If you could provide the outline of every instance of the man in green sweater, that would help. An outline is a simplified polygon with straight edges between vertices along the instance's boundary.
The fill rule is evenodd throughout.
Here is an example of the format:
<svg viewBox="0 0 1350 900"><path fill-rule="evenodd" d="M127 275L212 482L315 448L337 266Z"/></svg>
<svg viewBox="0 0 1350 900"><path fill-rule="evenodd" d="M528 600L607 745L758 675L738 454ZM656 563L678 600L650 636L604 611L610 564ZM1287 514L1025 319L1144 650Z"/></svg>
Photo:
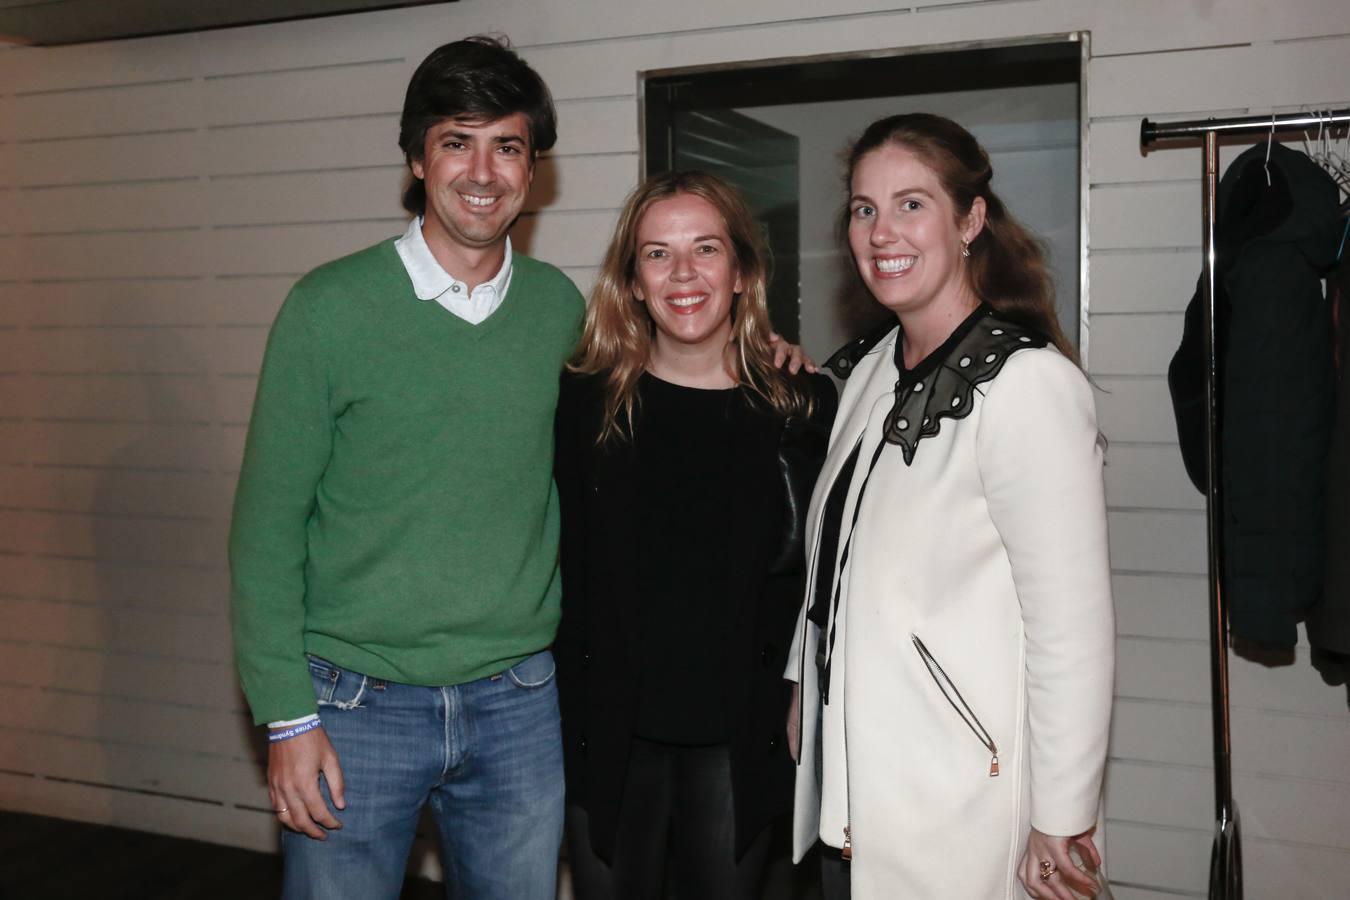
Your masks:
<svg viewBox="0 0 1350 900"><path fill-rule="evenodd" d="M269 725L268 788L283 831L286 898L397 898L421 808L429 803L438 823L445 874L460 897L488 900L552 900L563 815L561 748L550 646L559 616L558 503L552 480L553 420L559 375L578 338L584 301L559 270L513 251L506 233L524 204L537 154L552 147L556 129L551 97L537 74L502 42L476 37L438 48L410 80L399 137L413 176L403 203L415 217L404 235L320 267L299 280L271 330L246 445L230 533L234 636L239 673L256 722Z"/></svg>

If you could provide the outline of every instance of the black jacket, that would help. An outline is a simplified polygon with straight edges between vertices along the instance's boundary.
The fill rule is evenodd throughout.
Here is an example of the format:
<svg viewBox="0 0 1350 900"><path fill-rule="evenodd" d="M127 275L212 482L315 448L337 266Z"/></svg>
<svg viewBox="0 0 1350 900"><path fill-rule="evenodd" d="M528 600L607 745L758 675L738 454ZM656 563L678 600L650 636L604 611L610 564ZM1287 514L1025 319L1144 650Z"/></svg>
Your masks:
<svg viewBox="0 0 1350 900"><path fill-rule="evenodd" d="M642 652L630 588L637 580L633 458L629 443L596 447L602 413L602 378L567 375L563 380L557 414L556 474L562 513L563 614L554 651L557 661L568 800L587 809L594 851L607 860L612 859L621 793L637 713L636 656ZM737 857L772 819L791 810L794 768L786 749L785 722L790 693L782 674L802 593L801 534L810 491L823 461L837 400L832 382L821 374L806 379L816 403L809 423L786 428L782 419L763 413L749 418L739 444L745 450L726 463L737 468L742 479L770 479L782 504L774 510L727 509L726 534L744 536L745 564L735 576L744 586L735 593L744 600L736 614L732 674L725 701L732 732L730 744ZM782 566L782 547L797 540L794 563ZM780 461L793 471L786 479Z"/></svg>
<svg viewBox="0 0 1350 900"><path fill-rule="evenodd" d="M1339 380L1337 388L1336 412L1327 465L1326 498L1327 507L1326 572L1321 600L1309 613L1307 623L1308 642L1316 649L1337 655L1339 667L1350 673L1350 377L1345 373L1350 361L1350 255L1343 255L1335 275L1329 282L1329 287L1339 297L1340 307L1339 331ZM1341 226L1344 239L1346 222L1343 218Z"/></svg>
<svg viewBox="0 0 1350 900"><path fill-rule="evenodd" d="M1265 143L1241 153L1222 177L1218 199L1216 297L1220 353L1224 515L1222 523L1231 630L1237 636L1266 645L1293 646L1297 639L1296 625L1319 596L1322 573L1324 467L1332 416L1332 351L1330 318L1319 281L1334 259L1339 232L1338 195L1334 181L1305 155L1276 143L1270 150L1270 185L1266 181ZM1182 453L1190 479L1204 492L1207 469L1205 439L1207 413L1201 296L1198 290L1187 308L1183 339L1168 372Z"/></svg>

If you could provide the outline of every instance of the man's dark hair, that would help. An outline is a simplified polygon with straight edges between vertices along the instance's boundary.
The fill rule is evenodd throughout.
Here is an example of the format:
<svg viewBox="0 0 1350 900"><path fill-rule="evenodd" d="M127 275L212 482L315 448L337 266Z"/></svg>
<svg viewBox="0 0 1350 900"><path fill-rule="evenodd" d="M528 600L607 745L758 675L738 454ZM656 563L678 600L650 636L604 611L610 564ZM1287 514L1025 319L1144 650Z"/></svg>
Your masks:
<svg viewBox="0 0 1350 900"><path fill-rule="evenodd" d="M410 79L400 122L399 144L408 163L423 158L426 133L445 119L460 118L487 122L521 112L529 122L529 150L532 159L553 146L556 139L556 119L551 94L539 75L512 49L505 38L479 35L442 45L426 57ZM403 195L403 207L418 216L425 212L426 196L422 179L412 178Z"/></svg>

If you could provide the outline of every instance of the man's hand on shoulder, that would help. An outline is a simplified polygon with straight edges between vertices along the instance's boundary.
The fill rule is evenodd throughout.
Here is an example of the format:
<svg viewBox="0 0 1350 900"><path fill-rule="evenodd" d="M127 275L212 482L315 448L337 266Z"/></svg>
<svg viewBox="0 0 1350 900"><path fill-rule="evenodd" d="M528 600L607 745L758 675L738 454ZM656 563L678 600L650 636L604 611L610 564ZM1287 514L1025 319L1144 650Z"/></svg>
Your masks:
<svg viewBox="0 0 1350 900"><path fill-rule="evenodd" d="M786 368L790 374L796 374L804 368L808 373L817 373L819 369L816 364L800 345L793 344L789 342L776 332L771 332L769 336L769 343L774 352L774 365L778 368Z"/></svg>
<svg viewBox="0 0 1350 900"><path fill-rule="evenodd" d="M325 801L319 787L320 773L326 779L333 804L337 810L345 810L344 781L337 754L322 727L269 745L268 780L270 799L282 825L318 840L327 838L326 830L341 829L341 824Z"/></svg>

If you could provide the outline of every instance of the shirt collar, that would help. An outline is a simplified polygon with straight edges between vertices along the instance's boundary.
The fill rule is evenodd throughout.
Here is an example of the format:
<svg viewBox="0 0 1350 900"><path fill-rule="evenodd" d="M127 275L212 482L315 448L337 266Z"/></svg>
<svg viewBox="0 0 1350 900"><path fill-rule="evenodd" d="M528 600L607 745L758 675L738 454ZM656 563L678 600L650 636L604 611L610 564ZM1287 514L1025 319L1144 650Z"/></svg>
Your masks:
<svg viewBox="0 0 1350 900"><path fill-rule="evenodd" d="M412 219L402 236L395 240L395 247L413 284L415 294L419 300L434 300L457 284L465 295L469 294L466 283L446 272L435 258L425 240L422 230L423 216ZM513 253L509 235L505 242L505 250L502 265L493 278L475 288L474 293L491 291L499 295L508 287L513 266Z"/></svg>

